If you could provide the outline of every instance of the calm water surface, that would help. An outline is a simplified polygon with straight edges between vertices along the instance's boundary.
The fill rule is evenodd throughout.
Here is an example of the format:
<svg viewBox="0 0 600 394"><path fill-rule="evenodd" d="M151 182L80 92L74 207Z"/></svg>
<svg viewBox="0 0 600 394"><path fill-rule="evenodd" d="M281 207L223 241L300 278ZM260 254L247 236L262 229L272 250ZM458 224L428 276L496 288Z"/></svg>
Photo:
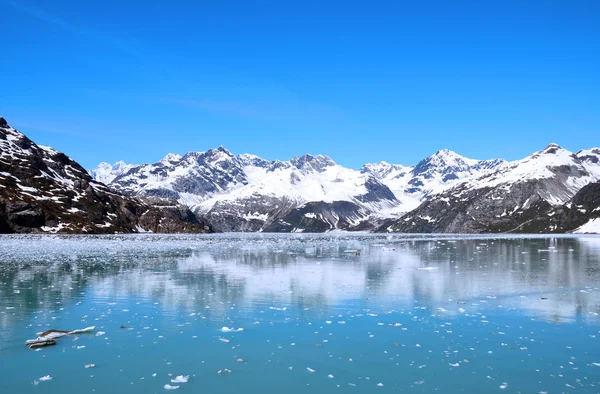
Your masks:
<svg viewBox="0 0 600 394"><path fill-rule="evenodd" d="M0 236L0 393L165 393L169 384L181 392L208 393L427 393L599 393L600 385L600 237L554 238L480 238L343 235L223 235L211 236ZM31 351L23 343L48 329L74 330L95 325L94 332L60 338L55 346ZM187 383L170 382L180 375L189 376Z"/></svg>

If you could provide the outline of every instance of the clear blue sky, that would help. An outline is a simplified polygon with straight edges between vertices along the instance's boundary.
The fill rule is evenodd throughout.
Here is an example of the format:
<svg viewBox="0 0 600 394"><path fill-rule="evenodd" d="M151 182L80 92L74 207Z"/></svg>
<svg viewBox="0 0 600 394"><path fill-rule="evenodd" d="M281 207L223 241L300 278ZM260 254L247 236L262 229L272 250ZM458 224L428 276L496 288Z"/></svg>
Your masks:
<svg viewBox="0 0 600 394"><path fill-rule="evenodd" d="M261 1L105 0L101 1L25 0L0 0L0 115L37 142L60 149L90 169L100 161L155 162L169 152L182 153L224 145L234 153L253 153L269 159L286 159L306 153L327 154L340 164L356 168L367 162L384 160L409 165L441 148L449 148L472 158L520 158L554 141L571 150L600 145L600 0L408 1Z"/></svg>

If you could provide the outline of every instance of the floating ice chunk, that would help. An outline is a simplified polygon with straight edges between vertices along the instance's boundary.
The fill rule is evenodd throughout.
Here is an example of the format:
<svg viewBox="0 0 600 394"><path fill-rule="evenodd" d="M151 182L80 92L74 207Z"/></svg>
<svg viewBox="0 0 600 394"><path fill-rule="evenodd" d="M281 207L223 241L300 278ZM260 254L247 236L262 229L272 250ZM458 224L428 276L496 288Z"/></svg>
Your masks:
<svg viewBox="0 0 600 394"><path fill-rule="evenodd" d="M307 371L311 372L312 373L317 372L315 370L309 367L307 367Z"/></svg>
<svg viewBox="0 0 600 394"><path fill-rule="evenodd" d="M153 373L152 376L152 377L156 377L157 375L157 373Z"/></svg>
<svg viewBox="0 0 600 394"><path fill-rule="evenodd" d="M333 379L334 377L331 373L330 375L329 373L328 378Z"/></svg>
<svg viewBox="0 0 600 394"><path fill-rule="evenodd" d="M506 389L508 387L508 383L504 382L498 387L501 389Z"/></svg>
<svg viewBox="0 0 600 394"><path fill-rule="evenodd" d="M238 329L226 327L225 326L220 330L223 332L240 332L244 330L243 328L238 328Z"/></svg>
<svg viewBox="0 0 600 394"><path fill-rule="evenodd" d="M378 383L377 386L379 387L383 387L384 386L383 383Z"/></svg>
<svg viewBox="0 0 600 394"><path fill-rule="evenodd" d="M179 386L173 386L169 384L165 384L164 389L168 390L172 390L179 389Z"/></svg>
<svg viewBox="0 0 600 394"><path fill-rule="evenodd" d="M455 367L459 367L459 363L453 363L455 364L449 363L450 366Z"/></svg>
<svg viewBox="0 0 600 394"><path fill-rule="evenodd" d="M77 334L82 333L94 331L96 327L94 326L89 326L91 327L82 328L84 329L79 329L71 331L68 333L69 335L73 334Z"/></svg>
<svg viewBox="0 0 600 394"><path fill-rule="evenodd" d="M96 336L102 336L106 334L106 333L102 331L98 331L96 334Z"/></svg>
<svg viewBox="0 0 600 394"><path fill-rule="evenodd" d="M326 324L332 324L332 321L326 321Z"/></svg>
<svg viewBox="0 0 600 394"><path fill-rule="evenodd" d="M44 376L40 378L39 379L40 383L42 381L49 381L53 379L54 378L49 375L45 375L47 376Z"/></svg>
<svg viewBox="0 0 600 394"><path fill-rule="evenodd" d="M95 367L95 364L87 364L84 366L86 369L93 368Z"/></svg>
<svg viewBox="0 0 600 394"><path fill-rule="evenodd" d="M438 267L418 267L417 270L422 271L433 271L438 269Z"/></svg>
<svg viewBox="0 0 600 394"><path fill-rule="evenodd" d="M178 377L177 375L175 379L171 379L171 383L187 383L189 379L189 375L187 376L179 375Z"/></svg>
<svg viewBox="0 0 600 394"><path fill-rule="evenodd" d="M600 363L592 363L592 365L599 367L600 367Z"/></svg>
<svg viewBox="0 0 600 394"><path fill-rule="evenodd" d="M465 311L465 309L463 308L459 308L459 312L462 313L466 312Z"/></svg>
<svg viewBox="0 0 600 394"><path fill-rule="evenodd" d="M219 341L226 342L224 343L229 343L230 341L229 339L223 338L219 338Z"/></svg>

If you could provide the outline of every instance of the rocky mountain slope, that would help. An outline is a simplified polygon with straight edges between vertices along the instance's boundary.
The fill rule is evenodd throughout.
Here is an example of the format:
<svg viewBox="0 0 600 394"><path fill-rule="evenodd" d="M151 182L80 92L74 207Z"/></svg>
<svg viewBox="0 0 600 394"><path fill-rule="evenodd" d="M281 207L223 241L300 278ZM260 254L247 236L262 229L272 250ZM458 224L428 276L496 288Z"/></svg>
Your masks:
<svg viewBox="0 0 600 394"><path fill-rule="evenodd" d="M458 184L443 192L432 196L415 209L394 220L390 220L379 227L377 231L390 232L419 232L466 233L511 232L531 233L572 231L586 222L587 215L595 207L577 208L585 201L595 201L593 195L598 189L592 184L600 179L600 151L596 149L581 151L574 154L555 144L551 144L545 149L535 153L524 159L502 165L494 171Z"/></svg>
<svg viewBox="0 0 600 394"><path fill-rule="evenodd" d="M207 222L198 220L190 211L179 206L162 201L158 204L143 202L138 199L120 195L94 179L77 163L64 154L46 146L37 145L24 135L8 125L5 119L0 117L0 233L125 233L149 231L160 232L207 232L212 230Z"/></svg>

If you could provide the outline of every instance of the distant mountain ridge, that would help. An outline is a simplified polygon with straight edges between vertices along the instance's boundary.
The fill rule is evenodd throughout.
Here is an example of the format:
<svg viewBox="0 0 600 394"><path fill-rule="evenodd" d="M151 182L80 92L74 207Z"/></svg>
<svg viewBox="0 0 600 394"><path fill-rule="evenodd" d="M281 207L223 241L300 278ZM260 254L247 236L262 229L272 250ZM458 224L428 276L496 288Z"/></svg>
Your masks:
<svg viewBox="0 0 600 394"><path fill-rule="evenodd" d="M447 149L440 150L411 167L383 162L365 164L359 171L339 166L329 156L309 154L286 161L269 161L254 155L246 154L235 155L221 147L202 152L190 152L183 156L170 154L157 163L135 166L118 163L109 184L115 190L129 195L171 198L189 206L196 212L206 216L216 228L222 231L273 231L292 232L346 230L405 232L496 232L553 229L547 226L529 227L522 222L533 223L536 215L548 215L549 211L567 203L585 186L600 180L600 149L594 148L572 153L555 144L550 144L544 150L536 152L524 159L511 162L501 159L481 160L469 159ZM102 162L96 172L111 165Z"/></svg>

